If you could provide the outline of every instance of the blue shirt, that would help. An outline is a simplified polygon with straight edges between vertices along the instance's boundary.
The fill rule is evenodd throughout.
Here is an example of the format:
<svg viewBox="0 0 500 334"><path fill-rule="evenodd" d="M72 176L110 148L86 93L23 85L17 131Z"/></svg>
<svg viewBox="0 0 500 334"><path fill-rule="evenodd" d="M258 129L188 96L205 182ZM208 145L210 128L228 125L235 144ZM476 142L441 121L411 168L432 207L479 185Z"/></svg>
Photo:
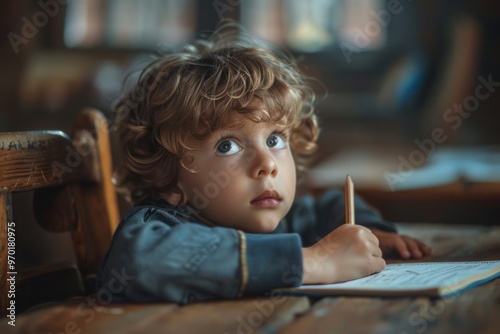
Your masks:
<svg viewBox="0 0 500 334"><path fill-rule="evenodd" d="M126 215L117 228L98 277L98 289L112 296L112 301L132 301L143 302L158 301L175 302L181 304L202 300L235 298L247 295L260 294L276 288L300 286L302 279L302 248L311 245L345 222L344 197L341 191L328 191L317 199L307 195L295 202L290 210L271 234L253 234L226 227L209 227L200 222L185 209L173 207L165 203L135 207ZM395 227L384 220L357 197L355 203L356 223L370 228L396 232Z"/></svg>

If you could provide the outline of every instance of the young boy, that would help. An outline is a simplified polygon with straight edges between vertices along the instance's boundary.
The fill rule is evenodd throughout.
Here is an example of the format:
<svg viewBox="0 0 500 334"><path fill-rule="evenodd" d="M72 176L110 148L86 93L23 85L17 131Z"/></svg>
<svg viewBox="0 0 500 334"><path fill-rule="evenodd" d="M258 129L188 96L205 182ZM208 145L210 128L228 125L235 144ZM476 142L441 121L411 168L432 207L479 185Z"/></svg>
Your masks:
<svg viewBox="0 0 500 334"><path fill-rule="evenodd" d="M98 288L105 288L114 294L113 300L187 302L219 298L233 298L301 284L342 282L384 270L385 262L382 257L396 254L406 259L426 256L431 251L421 241L397 234L394 226L384 221L360 200L356 198L356 225L344 224L344 200L340 191L329 191L316 200L308 196L295 201L297 172L302 170L304 157L314 151L318 132L313 106L314 95L290 58L242 39L228 27L223 27L207 41L198 41L181 52L160 57L143 71L135 88L117 104L116 110L120 136L124 146L124 167L118 181L135 207L124 218L117 229L99 276ZM117 272L130 278L118 289L115 285Z"/></svg>

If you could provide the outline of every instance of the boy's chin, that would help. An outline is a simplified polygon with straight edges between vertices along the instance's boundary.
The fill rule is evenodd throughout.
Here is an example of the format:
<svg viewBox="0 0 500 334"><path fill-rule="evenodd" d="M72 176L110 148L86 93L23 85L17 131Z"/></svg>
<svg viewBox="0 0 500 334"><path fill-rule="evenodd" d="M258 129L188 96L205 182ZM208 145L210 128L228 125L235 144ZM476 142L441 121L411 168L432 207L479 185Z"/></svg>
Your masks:
<svg viewBox="0 0 500 334"><path fill-rule="evenodd" d="M274 231L277 227L282 219L281 215L276 213L269 215L251 215L247 216L243 215L233 215L230 217L219 217L219 219L208 219L205 217L199 216L198 218L207 224L207 225L224 227L237 229L247 233L270 233Z"/></svg>
<svg viewBox="0 0 500 334"><path fill-rule="evenodd" d="M258 223L251 226L249 226L244 229L241 229L245 232L250 233L270 233L274 231L277 227L279 223L279 221L277 222L272 222Z"/></svg>

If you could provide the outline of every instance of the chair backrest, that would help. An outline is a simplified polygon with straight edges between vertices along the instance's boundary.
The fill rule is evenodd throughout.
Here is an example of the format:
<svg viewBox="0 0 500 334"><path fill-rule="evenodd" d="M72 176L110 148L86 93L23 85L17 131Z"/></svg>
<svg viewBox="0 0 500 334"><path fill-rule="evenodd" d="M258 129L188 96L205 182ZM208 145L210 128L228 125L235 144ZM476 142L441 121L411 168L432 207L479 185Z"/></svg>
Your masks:
<svg viewBox="0 0 500 334"><path fill-rule="evenodd" d="M61 131L37 131L0 133L0 278L3 283L7 277L9 248L3 241L8 239L8 224L13 222L11 192L34 191L34 212L38 223L47 230L56 232L70 231L80 272L84 280L97 272L119 220L119 212L116 193L112 181L112 162L107 119L97 110L87 109L79 114L74 124L71 137ZM3 301L7 291L0 291ZM18 226L23 222L15 221Z"/></svg>

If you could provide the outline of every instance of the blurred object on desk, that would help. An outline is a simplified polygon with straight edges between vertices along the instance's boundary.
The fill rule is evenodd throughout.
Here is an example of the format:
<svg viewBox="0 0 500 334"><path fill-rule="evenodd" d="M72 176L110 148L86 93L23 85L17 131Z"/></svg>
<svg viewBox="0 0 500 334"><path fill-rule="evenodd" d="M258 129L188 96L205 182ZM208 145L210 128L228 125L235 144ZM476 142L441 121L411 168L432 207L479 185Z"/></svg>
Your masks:
<svg viewBox="0 0 500 334"><path fill-rule="evenodd" d="M368 189L388 191L399 191L446 187L454 185L465 191L476 185L488 185L500 191L500 147L448 147L438 149L426 158L423 150L414 150L407 154L399 153L395 150L387 149L370 149L346 150L319 164L311 169L307 176L307 183L310 188L338 187L342 186L347 172L356 181L357 189Z"/></svg>
<svg viewBox="0 0 500 334"><path fill-rule="evenodd" d="M491 146L485 147L446 147L434 149L425 154L423 150L381 148L352 150L346 150L314 166L306 176L306 186L315 193L329 188L342 187L346 173L350 175L356 184L356 192L379 210L386 219L394 221L417 221L465 223L500 224L500 148Z"/></svg>
<svg viewBox="0 0 500 334"><path fill-rule="evenodd" d="M307 186L313 189L319 189L333 187L342 187L345 179L345 175L349 174L356 184L356 189L386 189L386 185L384 181L384 173L390 170L397 168L397 160L393 158L397 156L397 150L393 151L373 148L360 148L362 149L343 150L310 169L306 175L306 182Z"/></svg>
<svg viewBox="0 0 500 334"><path fill-rule="evenodd" d="M500 192L500 149L493 147L462 147L458 148L445 148L437 150L436 153L429 157L424 166L418 168L414 168L406 162L404 166L400 164L397 172L386 173L384 176L390 189L393 190L405 190L420 189L452 185L452 184L469 191L473 186L483 191L484 187L493 188ZM403 167L408 170L399 170ZM404 160L400 160L402 164Z"/></svg>

